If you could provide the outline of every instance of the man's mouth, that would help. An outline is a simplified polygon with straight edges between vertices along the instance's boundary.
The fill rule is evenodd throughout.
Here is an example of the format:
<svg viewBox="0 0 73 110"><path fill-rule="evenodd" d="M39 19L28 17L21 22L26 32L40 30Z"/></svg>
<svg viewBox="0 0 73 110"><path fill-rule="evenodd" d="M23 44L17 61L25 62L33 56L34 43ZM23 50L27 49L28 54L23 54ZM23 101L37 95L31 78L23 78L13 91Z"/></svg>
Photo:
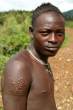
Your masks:
<svg viewBox="0 0 73 110"><path fill-rule="evenodd" d="M48 45L45 49L48 51L57 51L59 47L48 47Z"/></svg>

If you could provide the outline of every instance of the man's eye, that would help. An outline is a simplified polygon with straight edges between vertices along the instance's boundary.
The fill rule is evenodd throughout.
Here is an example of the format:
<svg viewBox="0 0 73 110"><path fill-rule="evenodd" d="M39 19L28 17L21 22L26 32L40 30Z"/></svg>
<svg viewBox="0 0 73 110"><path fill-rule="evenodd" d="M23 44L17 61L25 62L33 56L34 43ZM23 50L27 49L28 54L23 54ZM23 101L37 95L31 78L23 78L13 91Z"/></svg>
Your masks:
<svg viewBox="0 0 73 110"><path fill-rule="evenodd" d="M46 36L48 35L48 32L43 31L39 33L41 33L41 35Z"/></svg>
<svg viewBox="0 0 73 110"><path fill-rule="evenodd" d="M44 36L47 36L49 34L47 33L43 32L45 33L40 33Z"/></svg>
<svg viewBox="0 0 73 110"><path fill-rule="evenodd" d="M64 33L57 33L57 35L61 37L62 36L64 36Z"/></svg>

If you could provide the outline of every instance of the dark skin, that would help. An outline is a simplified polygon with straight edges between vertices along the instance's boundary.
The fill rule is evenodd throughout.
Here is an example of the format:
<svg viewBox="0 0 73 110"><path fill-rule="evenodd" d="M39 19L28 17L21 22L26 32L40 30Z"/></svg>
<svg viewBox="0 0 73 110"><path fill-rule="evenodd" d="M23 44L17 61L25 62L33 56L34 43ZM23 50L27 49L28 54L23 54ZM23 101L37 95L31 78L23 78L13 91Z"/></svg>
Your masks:
<svg viewBox="0 0 73 110"><path fill-rule="evenodd" d="M24 51L21 51L13 57L11 58L7 64L4 72L5 74L2 80L2 93L4 108L4 110L57 110L54 98L54 81L53 76L50 69L50 67L48 71L46 69L47 67L43 65L32 56L27 50L22 50ZM55 12L49 12L41 14L36 20L34 29L33 27L30 28L30 32L33 37L33 41L29 47L28 47L37 58L41 60L44 64L47 63L48 63L48 58L55 55L59 49L64 40L64 18L60 15Z"/></svg>

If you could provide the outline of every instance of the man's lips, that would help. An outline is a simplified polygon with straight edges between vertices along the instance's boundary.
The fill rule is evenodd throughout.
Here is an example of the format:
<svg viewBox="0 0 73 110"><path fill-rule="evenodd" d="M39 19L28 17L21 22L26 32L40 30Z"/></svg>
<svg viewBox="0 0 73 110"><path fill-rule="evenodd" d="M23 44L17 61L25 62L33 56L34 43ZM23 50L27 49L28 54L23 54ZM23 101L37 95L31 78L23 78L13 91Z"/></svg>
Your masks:
<svg viewBox="0 0 73 110"><path fill-rule="evenodd" d="M50 47L46 46L45 49L49 51L49 50L51 51L55 51L60 47Z"/></svg>

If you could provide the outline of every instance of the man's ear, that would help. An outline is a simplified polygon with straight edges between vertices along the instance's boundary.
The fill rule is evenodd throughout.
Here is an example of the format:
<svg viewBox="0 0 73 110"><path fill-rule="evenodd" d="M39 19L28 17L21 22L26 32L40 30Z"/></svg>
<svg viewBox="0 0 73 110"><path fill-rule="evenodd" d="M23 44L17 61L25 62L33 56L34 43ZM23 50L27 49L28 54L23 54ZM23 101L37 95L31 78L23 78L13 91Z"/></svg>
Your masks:
<svg viewBox="0 0 73 110"><path fill-rule="evenodd" d="M32 34L33 30L33 27L30 26L29 28L29 32L31 32Z"/></svg>
<svg viewBox="0 0 73 110"><path fill-rule="evenodd" d="M32 39L33 37L33 29L30 25L29 29L29 33Z"/></svg>

